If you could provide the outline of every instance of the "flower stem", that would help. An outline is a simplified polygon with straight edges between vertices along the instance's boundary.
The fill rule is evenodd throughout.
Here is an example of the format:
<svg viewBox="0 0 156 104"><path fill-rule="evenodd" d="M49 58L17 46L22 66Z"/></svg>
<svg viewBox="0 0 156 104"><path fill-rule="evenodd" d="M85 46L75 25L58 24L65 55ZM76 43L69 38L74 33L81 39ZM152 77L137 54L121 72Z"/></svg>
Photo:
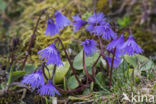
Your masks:
<svg viewBox="0 0 156 104"><path fill-rule="evenodd" d="M109 75L109 64L107 60L104 55L104 48L100 37L98 37L100 44L100 48L101 52L100 53L102 57L106 62L107 66L107 75Z"/></svg>
<svg viewBox="0 0 156 104"><path fill-rule="evenodd" d="M42 72L46 80L48 80L48 78L45 73L44 69L45 65L45 61L44 64L43 62L41 66Z"/></svg>
<svg viewBox="0 0 156 104"><path fill-rule="evenodd" d="M33 33L29 41L29 43L26 56L25 57L24 61L21 67L21 70L23 70L25 66L27 59L31 51L32 46L34 42L36 35L37 28L39 24L39 22L41 18L42 14L43 15L45 11L44 9L39 16L37 21L36 24L35 29L34 27Z"/></svg>
<svg viewBox="0 0 156 104"><path fill-rule="evenodd" d="M112 76L113 67L115 54L116 53L116 49L115 47L113 54L111 65L110 76L109 84L109 88L111 88Z"/></svg>
<svg viewBox="0 0 156 104"><path fill-rule="evenodd" d="M64 51L69 63L73 73L79 84L79 85L83 85L82 84L79 79L76 73L76 71L72 64L72 63L69 56L68 55L66 49L63 44L60 38L58 36L57 39L58 39L62 46Z"/></svg>
<svg viewBox="0 0 156 104"><path fill-rule="evenodd" d="M83 68L85 72L87 77L92 81L94 82L95 81L91 75L89 74L85 64L85 54L83 50Z"/></svg>
<svg viewBox="0 0 156 104"><path fill-rule="evenodd" d="M92 74L94 78L95 76L95 67L97 63L101 56L100 54L99 56L95 62L94 63L92 67Z"/></svg>
<svg viewBox="0 0 156 104"><path fill-rule="evenodd" d="M55 63L54 68L52 74L52 80L54 83L54 77L56 70L56 65Z"/></svg>
<svg viewBox="0 0 156 104"><path fill-rule="evenodd" d="M12 84L11 83L12 77L14 66L14 64L12 64L9 75L8 81L8 85Z"/></svg>
<svg viewBox="0 0 156 104"><path fill-rule="evenodd" d="M50 79L50 72L48 67L47 66L46 64L45 67L47 69L49 77Z"/></svg>

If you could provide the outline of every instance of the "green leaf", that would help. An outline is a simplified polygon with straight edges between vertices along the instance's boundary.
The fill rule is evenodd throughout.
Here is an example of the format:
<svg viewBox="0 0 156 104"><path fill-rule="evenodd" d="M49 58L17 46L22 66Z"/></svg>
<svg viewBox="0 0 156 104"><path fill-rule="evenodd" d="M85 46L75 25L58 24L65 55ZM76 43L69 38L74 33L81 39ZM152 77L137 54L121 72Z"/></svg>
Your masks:
<svg viewBox="0 0 156 104"><path fill-rule="evenodd" d="M62 65L56 68L56 70L54 78L55 83L61 83L63 80L68 71L70 66L68 62L67 61L62 63L65 65L63 67ZM52 76L52 74L54 66L52 65L48 65L48 68L50 72L50 79ZM45 72L49 79L49 75L47 70L46 69L45 67Z"/></svg>
<svg viewBox="0 0 156 104"><path fill-rule="evenodd" d="M124 58L126 61L127 62L135 68L136 66L137 68L137 61L136 56L132 56L124 55Z"/></svg>
<svg viewBox="0 0 156 104"><path fill-rule="evenodd" d="M82 70L83 69L83 65L82 61L83 57L83 51L82 51L74 58L73 65L77 70ZM95 62L99 55L99 53L97 52L91 57L85 57L86 67L88 67L92 66L94 62Z"/></svg>
<svg viewBox="0 0 156 104"><path fill-rule="evenodd" d="M96 78L99 82L100 83L103 85L104 80L103 82L104 79L104 76L102 72L98 72L96 76Z"/></svg>
<svg viewBox="0 0 156 104"><path fill-rule="evenodd" d="M56 73L55 74L54 79L56 83L62 82L69 69L70 66L68 62L67 61L63 63L64 65L65 66L60 66L56 69Z"/></svg>
<svg viewBox="0 0 156 104"><path fill-rule="evenodd" d="M69 77L69 78L67 82L67 86L68 84L69 89L74 89L78 87L79 85L75 77L76 76L73 76Z"/></svg>
<svg viewBox="0 0 156 104"><path fill-rule="evenodd" d="M24 68L24 72L25 70L26 74L30 74L30 73L34 72L37 67L36 65L32 64L26 64Z"/></svg>
<svg viewBox="0 0 156 104"><path fill-rule="evenodd" d="M25 71L16 71L14 72L13 72L11 80L11 82L15 81L20 78L24 76L25 75Z"/></svg>
<svg viewBox="0 0 156 104"><path fill-rule="evenodd" d="M146 57L138 54L134 55L136 56L138 60L142 62L143 61L145 61L150 60Z"/></svg>
<svg viewBox="0 0 156 104"><path fill-rule="evenodd" d="M107 66L106 61L102 58L100 58L101 61L105 69Z"/></svg>
<svg viewBox="0 0 156 104"><path fill-rule="evenodd" d="M86 89L83 91L83 95L87 95L91 92L90 89Z"/></svg>
<svg viewBox="0 0 156 104"><path fill-rule="evenodd" d="M145 71L147 71L151 70L154 66L154 62L150 60L146 57L138 54L136 54L136 58L140 61L138 62L141 62L141 66L140 70Z"/></svg>
<svg viewBox="0 0 156 104"><path fill-rule="evenodd" d="M154 63L153 62L149 60L150 61L146 61L141 67L142 72L143 71L147 71L151 70L154 65Z"/></svg>

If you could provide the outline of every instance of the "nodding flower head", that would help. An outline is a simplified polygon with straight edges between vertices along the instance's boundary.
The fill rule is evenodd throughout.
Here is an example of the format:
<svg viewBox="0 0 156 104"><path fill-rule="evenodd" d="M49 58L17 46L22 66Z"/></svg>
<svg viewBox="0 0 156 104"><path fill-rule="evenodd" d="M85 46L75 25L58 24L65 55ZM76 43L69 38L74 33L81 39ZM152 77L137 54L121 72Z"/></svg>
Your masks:
<svg viewBox="0 0 156 104"><path fill-rule="evenodd" d="M44 86L44 78L42 74L42 70L39 70L34 73L32 73L30 74L25 76L23 80L20 82L28 85L29 85L33 88L38 88L42 86L43 84Z"/></svg>
<svg viewBox="0 0 156 104"><path fill-rule="evenodd" d="M97 48L96 47L97 44L95 40L91 40L87 39L83 42L81 42L81 45L83 45L83 49L84 51L86 56L92 56L95 51L96 53Z"/></svg>
<svg viewBox="0 0 156 104"><path fill-rule="evenodd" d="M94 13L92 17L91 15L88 19L88 23L90 24L94 24L95 25L100 23L106 20L103 13L99 12L98 13Z"/></svg>
<svg viewBox="0 0 156 104"><path fill-rule="evenodd" d="M61 14L59 11L55 10L55 14L54 12L55 16L56 23L60 29L62 29L70 24L71 22L68 18Z"/></svg>
<svg viewBox="0 0 156 104"><path fill-rule="evenodd" d="M109 24L109 23L106 22L98 26L95 26L95 28L94 33L99 36L102 36L102 38L107 40L116 39L117 37L116 33L112 30Z"/></svg>
<svg viewBox="0 0 156 104"><path fill-rule="evenodd" d="M40 57L40 59L44 59L42 60L46 61L47 66L48 65L51 64L56 65L54 64L58 65L56 66L63 65L62 61L61 60L59 52L56 47L54 43L50 45L44 49L43 49L39 51L38 52L38 53Z"/></svg>
<svg viewBox="0 0 156 104"><path fill-rule="evenodd" d="M110 42L107 46L107 50L109 50L109 51L115 48L119 48L123 45L124 41L124 37L123 34L117 39L115 39Z"/></svg>
<svg viewBox="0 0 156 104"><path fill-rule="evenodd" d="M102 35L102 38L107 40L116 39L117 37L116 33L113 31L109 25L105 25L105 29L103 30L105 30Z"/></svg>
<svg viewBox="0 0 156 104"><path fill-rule="evenodd" d="M51 81L52 80L48 80L46 84L42 85L42 87L37 91L39 92L41 96L47 96L45 95L51 96L55 96L55 93L59 95L61 94L57 91L57 90L53 85Z"/></svg>
<svg viewBox="0 0 156 104"><path fill-rule="evenodd" d="M78 16L80 15L76 15L74 16L73 17L74 23L73 24L74 28L74 32L77 32L81 27L87 23L87 22L83 20Z"/></svg>
<svg viewBox="0 0 156 104"><path fill-rule="evenodd" d="M92 34L94 34L98 36L102 36L102 38L107 40L116 39L117 35L116 34L111 28L109 23L107 21L106 23L106 18L105 18L103 13L95 13L94 15L89 17L88 20L88 25L86 26L86 30L90 32Z"/></svg>
<svg viewBox="0 0 156 104"><path fill-rule="evenodd" d="M137 54L138 52L138 54L143 52L143 49L139 46L138 45L135 41L132 35L131 34L126 42L125 42L121 48L124 50L124 53L129 55L130 56L134 55L136 51Z"/></svg>
<svg viewBox="0 0 156 104"><path fill-rule="evenodd" d="M86 30L90 32L91 33L95 33L96 31L95 26L99 26L101 23L105 22L106 18L105 20L104 15L103 13L94 13L93 16L88 17L88 22L87 20L88 24L88 26L87 24Z"/></svg>
<svg viewBox="0 0 156 104"><path fill-rule="evenodd" d="M52 36L53 36L58 33L59 33L59 29L57 25L55 24L53 20L49 18L47 21L47 25L45 33L45 35L49 36L47 35Z"/></svg>

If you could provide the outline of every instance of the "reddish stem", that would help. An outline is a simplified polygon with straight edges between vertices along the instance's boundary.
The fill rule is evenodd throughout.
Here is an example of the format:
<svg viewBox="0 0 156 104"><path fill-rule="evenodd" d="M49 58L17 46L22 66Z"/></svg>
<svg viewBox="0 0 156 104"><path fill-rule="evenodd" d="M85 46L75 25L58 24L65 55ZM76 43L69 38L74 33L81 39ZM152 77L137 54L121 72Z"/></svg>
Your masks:
<svg viewBox="0 0 156 104"><path fill-rule="evenodd" d="M61 44L63 48L64 51L69 63L73 73L79 84L79 85L83 85L82 84L79 79L76 73L76 72L75 68L74 68L69 56L68 55L66 49L63 44L60 38L58 36L57 38Z"/></svg>
<svg viewBox="0 0 156 104"><path fill-rule="evenodd" d="M86 67L85 60L85 54L83 50L83 68L85 72L87 77L92 81L94 82L95 81L92 76L88 73L88 71Z"/></svg>
<svg viewBox="0 0 156 104"><path fill-rule="evenodd" d="M43 10L40 15L36 23L36 25L33 31L33 33L29 41L29 43L26 56L25 57L23 64L21 67L21 70L23 70L27 60L29 54L30 54L32 46L34 42L36 35L37 28L42 15L44 14L45 10Z"/></svg>
<svg viewBox="0 0 156 104"><path fill-rule="evenodd" d="M56 65L55 63L54 68L52 74L52 81L54 81L54 77L56 70Z"/></svg>
<svg viewBox="0 0 156 104"><path fill-rule="evenodd" d="M45 65L45 61L41 66L42 71L43 75L44 76L47 81L48 79L48 78L45 73L44 69Z"/></svg>
<svg viewBox="0 0 156 104"><path fill-rule="evenodd" d="M98 38L100 43L101 53L103 57L104 55L104 48L100 37L98 35Z"/></svg>
<svg viewBox="0 0 156 104"><path fill-rule="evenodd" d="M100 37L98 37L100 44L101 54L102 58L106 61L107 67L107 73L109 76L109 64L107 60L104 55L104 48Z"/></svg>
<svg viewBox="0 0 156 104"><path fill-rule="evenodd" d="M97 63L101 56L100 54L99 56L95 62L94 63L92 67L92 74L94 78L95 76L95 67Z"/></svg>
<svg viewBox="0 0 156 104"><path fill-rule="evenodd" d="M109 88L111 88L112 76L113 67L115 54L116 50L116 49L115 47L113 54L111 65L110 76L109 84Z"/></svg>

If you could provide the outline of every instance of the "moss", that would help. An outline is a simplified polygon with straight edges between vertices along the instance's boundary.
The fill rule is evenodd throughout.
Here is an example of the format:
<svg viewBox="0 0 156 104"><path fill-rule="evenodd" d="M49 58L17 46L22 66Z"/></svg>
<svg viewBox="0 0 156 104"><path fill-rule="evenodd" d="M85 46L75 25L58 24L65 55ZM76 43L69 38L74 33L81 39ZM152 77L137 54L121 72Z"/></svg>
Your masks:
<svg viewBox="0 0 156 104"><path fill-rule="evenodd" d="M153 34L153 33L148 31L143 28L139 27L138 28L134 27L133 28L133 32L134 30L133 34L138 44L143 48L146 55L150 55L150 53L152 53L156 51L156 44L155 46L156 42L154 40L155 38Z"/></svg>
<svg viewBox="0 0 156 104"><path fill-rule="evenodd" d="M104 12L108 12L109 8L108 10L108 0L98 0L97 5L97 10L99 11L104 10Z"/></svg>

